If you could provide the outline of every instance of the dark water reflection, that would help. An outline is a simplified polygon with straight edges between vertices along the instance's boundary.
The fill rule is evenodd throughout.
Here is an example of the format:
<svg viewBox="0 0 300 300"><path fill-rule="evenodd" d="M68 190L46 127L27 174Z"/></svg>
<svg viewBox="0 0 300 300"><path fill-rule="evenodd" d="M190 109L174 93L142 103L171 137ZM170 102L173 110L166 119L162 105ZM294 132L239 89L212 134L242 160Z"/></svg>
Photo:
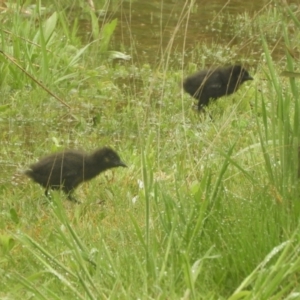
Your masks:
<svg viewBox="0 0 300 300"><path fill-rule="evenodd" d="M115 40L115 48L121 44L125 45L126 50L130 49L132 56L143 61L156 61L167 48L173 37L172 45L172 49L184 53L188 53L193 50L197 44L216 44L220 47L238 45L237 49L238 55L243 56L253 55L254 50L257 39L253 38L250 44L245 35L237 38L236 33L239 29L239 23L243 26L242 18L247 15L251 23L251 19L266 9L274 7L274 1L262 0L254 0L250 1L238 0L197 0L187 17L188 7L183 0L170 0L158 1L153 0L149 1L137 1L132 3L124 1L110 18L117 17L119 22L117 30L114 36Z"/></svg>

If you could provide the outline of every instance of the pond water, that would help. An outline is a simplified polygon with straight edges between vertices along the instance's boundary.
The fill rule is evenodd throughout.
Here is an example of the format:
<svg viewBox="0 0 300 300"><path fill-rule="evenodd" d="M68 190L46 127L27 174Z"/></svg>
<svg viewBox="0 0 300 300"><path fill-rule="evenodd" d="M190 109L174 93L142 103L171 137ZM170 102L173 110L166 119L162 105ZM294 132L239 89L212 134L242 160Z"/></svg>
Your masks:
<svg viewBox="0 0 300 300"><path fill-rule="evenodd" d="M150 1L142 1L124 2L113 11L111 11L111 18L118 18L118 26L114 36L114 41L116 46L125 45L125 50L131 51L131 55L145 61L154 61L161 57L161 55L171 44L172 50L182 51L182 53L190 53L198 44L214 44L214 47L229 46L227 47L238 46L235 50L238 54L236 55L250 56L254 55L258 45L256 37L247 38L246 33L249 28L237 36L236 32L243 29L238 27L252 26L256 16L260 14L265 10L275 8L275 1L259 0L246 1L242 0L196 0L190 9L188 1L178 0L170 0L158 1L152 0Z"/></svg>

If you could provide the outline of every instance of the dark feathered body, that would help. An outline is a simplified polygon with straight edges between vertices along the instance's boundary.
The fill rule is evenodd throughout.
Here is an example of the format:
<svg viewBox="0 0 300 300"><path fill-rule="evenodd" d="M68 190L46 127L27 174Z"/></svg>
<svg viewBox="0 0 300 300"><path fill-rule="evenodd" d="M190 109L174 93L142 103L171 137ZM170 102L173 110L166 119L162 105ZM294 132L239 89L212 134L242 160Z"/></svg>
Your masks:
<svg viewBox="0 0 300 300"><path fill-rule="evenodd" d="M126 167L125 163L123 163L117 153L113 150L107 147L99 149L90 154L81 151L71 150L55 153L43 158L36 163L30 166L30 169L25 172L25 174L41 185L46 188L45 194L48 195L48 189L62 189L69 197L69 199L74 200L71 195L74 189L81 183L89 180L95 177L102 172L108 169L121 166Z"/></svg>
<svg viewBox="0 0 300 300"><path fill-rule="evenodd" d="M184 90L192 96L198 100L198 110L201 110L202 107L208 105L210 99L216 99L225 95L229 95L235 92L243 82L253 79L245 69L240 66L236 65L237 66L221 67L213 67L207 70L203 70L191 75L184 80L183 85Z"/></svg>

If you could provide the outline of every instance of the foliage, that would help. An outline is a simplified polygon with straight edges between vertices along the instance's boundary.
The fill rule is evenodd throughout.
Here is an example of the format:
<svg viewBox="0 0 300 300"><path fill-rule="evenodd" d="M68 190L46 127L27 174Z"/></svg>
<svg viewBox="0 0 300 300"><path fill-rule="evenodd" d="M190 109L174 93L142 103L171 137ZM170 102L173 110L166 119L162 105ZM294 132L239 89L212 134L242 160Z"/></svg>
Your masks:
<svg viewBox="0 0 300 300"><path fill-rule="evenodd" d="M296 299L299 295L298 281L300 262L298 256L299 238L299 104L298 77L280 77L284 60L288 74L296 74L298 61L294 55L299 44L296 31L292 34L287 28L300 28L296 12L286 5L263 11L257 18L261 23L252 27L253 38L259 37L263 54L256 70L250 69L255 78L253 83L243 85L238 92L209 106L205 114L199 115L191 109L192 99L177 87L183 73L187 74L197 68L198 58L205 54L201 64L207 64L213 56L214 45L198 45L187 63L183 61L184 54L172 47L172 38L166 48L161 46L159 64L136 59L127 60L127 54L119 52L112 47L120 21L113 17L102 20L84 1L75 2L91 26L90 40L84 43L79 37L79 18L69 11L71 3L58 1L44 9L39 4L33 7L30 15L15 14L16 8L7 9L0 17L4 25L1 30L1 49L10 59L1 54L0 66L1 74L0 82L2 95L0 109L2 156L0 239L0 297L7 299L33 298L38 299L215 299ZM39 157L62 148L82 148L89 150L110 144L130 167L109 171L79 188L76 192L84 204L78 205L68 202L60 192L52 192L53 202L47 202L40 187L26 179L20 171ZM287 16L281 26L286 50L279 63L274 59L268 36L276 36L277 31L266 35L262 29L268 18L278 19L280 14ZM228 45L215 54L215 63L225 62L235 48ZM245 20L244 31L250 23L250 16L239 15L240 20ZM195 5L182 8L187 15L197 9ZM62 97L67 106L56 100L49 92ZM184 15L178 22L190 21ZM244 62L251 62L251 58L241 57ZM224 19L221 13L216 24ZM41 85L37 84L28 74L34 77ZM16 65L20 65L26 72L22 72Z"/></svg>

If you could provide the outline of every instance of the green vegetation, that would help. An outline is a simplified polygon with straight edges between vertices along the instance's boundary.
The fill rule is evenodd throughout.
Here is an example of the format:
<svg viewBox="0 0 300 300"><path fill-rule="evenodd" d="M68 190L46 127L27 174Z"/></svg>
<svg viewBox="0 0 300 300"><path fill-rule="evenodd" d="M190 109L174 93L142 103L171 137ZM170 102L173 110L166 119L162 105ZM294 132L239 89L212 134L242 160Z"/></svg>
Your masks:
<svg viewBox="0 0 300 300"><path fill-rule="evenodd" d="M84 1L71 1L68 8L56 4L45 9L34 5L26 15L21 7L12 5L0 15L1 24L0 85L1 158L2 172L0 183L0 299L295 299L299 298L300 196L298 172L298 149L300 138L300 121L299 78L279 76L282 71L297 72L300 24L293 6L267 7L254 17L257 22L250 29L251 15L237 15L240 25L235 36L242 38L246 36L260 45L261 52L254 65L249 70L256 80L242 86L238 92L211 105L205 115L199 115L191 109L192 99L181 91L179 85L181 78L203 64L220 63L226 53L234 53L236 46L221 47L216 59L209 45L200 45L194 49L188 62L183 60L184 55L169 44L161 53L158 63L143 61L132 48L133 60L128 60L126 45L121 45L122 52L113 51L113 38L119 20L111 15L99 17ZM81 148L88 151L108 144L115 149L130 168L109 171L77 189L76 194L83 204L77 205L67 201L62 193L53 192L53 202L47 203L41 188L24 177L20 171L43 155L66 148ZM90 27L89 42L82 42L79 29L86 21ZM282 39L275 43L285 49L274 54L274 38L278 37L278 27L264 27L272 21L279 27ZM252 64L254 58L240 55L239 61ZM34 77L35 81L17 67L15 62ZM216 24L222 24L222 11L215 19ZM76 8L86 19L80 20ZM184 17L177 22L189 22ZM225 61L235 60L234 55ZM58 99L49 94L50 90Z"/></svg>

